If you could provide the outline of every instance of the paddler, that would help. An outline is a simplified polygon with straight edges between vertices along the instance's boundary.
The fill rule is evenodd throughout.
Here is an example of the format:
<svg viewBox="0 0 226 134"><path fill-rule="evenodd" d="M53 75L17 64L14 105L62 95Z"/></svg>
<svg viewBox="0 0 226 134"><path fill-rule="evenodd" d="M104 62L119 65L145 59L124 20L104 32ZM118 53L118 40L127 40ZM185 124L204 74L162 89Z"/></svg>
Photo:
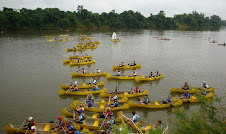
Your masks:
<svg viewBox="0 0 226 134"><path fill-rule="evenodd" d="M131 120L135 123L138 123L139 121L139 117L135 112L134 110L132 113L133 116Z"/></svg>
<svg viewBox="0 0 226 134"><path fill-rule="evenodd" d="M180 98L183 99L189 99L190 98L190 94L187 90L184 94L180 95Z"/></svg>
<svg viewBox="0 0 226 134"><path fill-rule="evenodd" d="M189 89L189 86L187 82L185 82L183 87L180 89L187 90Z"/></svg>
<svg viewBox="0 0 226 134"><path fill-rule="evenodd" d="M66 128L66 121L61 119L63 118L60 116L56 119L59 121L59 124L57 125L53 128L51 129L54 129L54 133L55 132L63 128Z"/></svg>
<svg viewBox="0 0 226 134"><path fill-rule="evenodd" d="M23 129L26 129L31 130L31 127L35 125L35 120L34 122L33 117L30 117L25 120L29 123L26 125L24 125Z"/></svg>
<svg viewBox="0 0 226 134"><path fill-rule="evenodd" d="M205 81L204 80L202 86L201 84L201 89L209 88Z"/></svg>
<svg viewBox="0 0 226 134"><path fill-rule="evenodd" d="M32 126L31 129L33 133L34 134L39 134L41 133L37 130L36 126Z"/></svg>
<svg viewBox="0 0 226 134"><path fill-rule="evenodd" d="M117 76L121 76L121 71L120 73L119 69L116 75Z"/></svg>
<svg viewBox="0 0 226 134"><path fill-rule="evenodd" d="M86 74L86 72L84 68L82 68L82 74Z"/></svg>
<svg viewBox="0 0 226 134"><path fill-rule="evenodd" d="M145 95L145 97L143 101L140 101L140 99L137 100L141 102L139 103L142 105L144 105L149 103L149 100L148 95Z"/></svg>
<svg viewBox="0 0 226 134"><path fill-rule="evenodd" d="M131 73L131 77L136 77L137 75L136 71L135 70Z"/></svg>

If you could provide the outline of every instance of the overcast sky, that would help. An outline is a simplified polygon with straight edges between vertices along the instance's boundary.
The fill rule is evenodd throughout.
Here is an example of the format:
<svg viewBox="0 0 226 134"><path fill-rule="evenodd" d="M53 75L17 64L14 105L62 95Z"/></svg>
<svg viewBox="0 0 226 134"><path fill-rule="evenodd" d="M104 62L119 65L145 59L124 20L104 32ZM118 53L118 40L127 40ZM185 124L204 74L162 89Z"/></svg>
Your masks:
<svg viewBox="0 0 226 134"><path fill-rule="evenodd" d="M69 11L76 11L78 5L83 5L84 8L95 13L109 12L114 9L115 9L116 13L120 13L126 10L131 10L140 12L143 15L147 17L151 14L149 13L156 14L161 10L165 11L166 15L167 16L171 16L171 17L176 14L189 13L193 12L191 11L196 11L200 13L202 12L203 13L207 16L215 15L219 15L222 19L226 20L226 0L0 0L0 8L5 7L21 9L22 8L35 9L39 7L42 8L59 8L60 10Z"/></svg>

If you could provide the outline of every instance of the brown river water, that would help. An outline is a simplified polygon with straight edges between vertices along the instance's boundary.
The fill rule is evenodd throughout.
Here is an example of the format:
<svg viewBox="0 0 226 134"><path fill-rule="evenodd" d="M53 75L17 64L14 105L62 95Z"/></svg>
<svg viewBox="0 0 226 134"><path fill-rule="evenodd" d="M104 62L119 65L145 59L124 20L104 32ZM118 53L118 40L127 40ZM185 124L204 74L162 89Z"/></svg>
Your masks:
<svg viewBox="0 0 226 134"><path fill-rule="evenodd" d="M102 72L106 71L112 74L116 74L112 67L123 61L128 64L134 60L141 65L141 69L136 69L138 75L142 74L147 75L152 71L159 71L164 74L164 78L156 81L141 83L139 85L142 90L146 89L149 90L149 98L152 100L161 100L169 95L171 86L177 87L181 87L186 80L191 86L200 86L204 79L209 86L213 86L217 95L222 96L226 90L226 59L226 47L216 44L226 42L226 28L224 27L219 31L178 31L170 30L166 31L144 30L115 31L122 42L111 42L111 35L113 31L78 31L66 33L73 39L63 42L56 41L48 43L44 37L46 35L54 35L65 34L64 32L54 31L18 32L13 32L5 33L0 35L0 104L1 110L0 133L5 133L3 128L7 123L20 124L29 116L33 116L36 122L48 122L56 119L60 114L62 108L67 107L67 110L74 99L84 100L86 97L60 97L58 93L61 83L70 84L72 81L71 72L79 70L83 67L89 72L94 72L96 68L100 68ZM87 66L78 66L69 67L69 65L63 65L62 59L67 59L69 55L74 55L74 52L67 52L66 48L74 46L80 42L78 36L80 32L85 33L102 43L96 50L90 50L84 51L93 56L97 63ZM155 124L160 120L165 120L166 117L173 117L172 108L154 110L154 109L133 108L128 110L124 110L125 115L132 116L131 112L135 110L142 120ZM105 81L105 86L109 92L113 91L116 85L118 86L121 91L125 91L135 87L137 83L132 80L109 80L105 77L100 77L97 81ZM198 106L195 104L183 104L183 107L189 111L197 110ZM76 78L80 84L84 82L88 82L90 78ZM155 39L156 36L164 38L170 38L170 41L166 41ZM209 43L208 38L218 41L218 43ZM123 74L128 75L133 71L131 70L125 70ZM85 54L80 52L77 54ZM95 98L99 98L97 94Z"/></svg>

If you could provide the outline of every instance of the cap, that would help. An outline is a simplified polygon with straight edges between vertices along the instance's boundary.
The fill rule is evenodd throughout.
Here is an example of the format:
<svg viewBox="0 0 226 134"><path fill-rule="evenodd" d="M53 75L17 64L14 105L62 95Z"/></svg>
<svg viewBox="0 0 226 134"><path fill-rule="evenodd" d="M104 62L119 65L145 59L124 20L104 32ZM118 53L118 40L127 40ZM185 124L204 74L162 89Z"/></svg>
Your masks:
<svg viewBox="0 0 226 134"><path fill-rule="evenodd" d="M33 117L29 117L28 120L29 121L33 120Z"/></svg>
<svg viewBox="0 0 226 134"><path fill-rule="evenodd" d="M36 128L37 127L33 126L32 125L31 130L35 130Z"/></svg>
<svg viewBox="0 0 226 134"><path fill-rule="evenodd" d="M56 119L61 120L62 120L62 117L60 116Z"/></svg>
<svg viewBox="0 0 226 134"><path fill-rule="evenodd" d="M205 81L202 82L205 83Z"/></svg>

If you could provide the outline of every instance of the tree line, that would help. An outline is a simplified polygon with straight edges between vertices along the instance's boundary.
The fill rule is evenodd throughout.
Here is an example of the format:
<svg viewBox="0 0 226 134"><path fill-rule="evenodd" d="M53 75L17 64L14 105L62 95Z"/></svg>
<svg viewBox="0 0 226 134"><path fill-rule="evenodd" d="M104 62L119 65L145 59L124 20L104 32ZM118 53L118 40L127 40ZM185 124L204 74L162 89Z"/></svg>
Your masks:
<svg viewBox="0 0 226 134"><path fill-rule="evenodd" d="M15 10L11 8L4 7L2 11L0 11L0 30L39 30L62 29L87 27L90 28L100 28L102 27L124 29L122 28L133 29L176 29L180 28L180 25L184 25L185 29L198 30L204 30L213 29L217 30L221 28L222 22L220 17L216 15L212 15L211 17L207 17L203 14L195 11L191 13L187 14L186 13L182 14L174 15L174 17L166 17L164 11L160 11L158 14L154 15L150 14L149 18L144 16L141 13L130 10L129 11L125 11L119 14L112 10L111 12L107 13L104 12L100 14L92 12L82 8L78 8L78 11L62 11L57 8L46 8L44 9L38 8L34 10L23 8L19 10Z"/></svg>

